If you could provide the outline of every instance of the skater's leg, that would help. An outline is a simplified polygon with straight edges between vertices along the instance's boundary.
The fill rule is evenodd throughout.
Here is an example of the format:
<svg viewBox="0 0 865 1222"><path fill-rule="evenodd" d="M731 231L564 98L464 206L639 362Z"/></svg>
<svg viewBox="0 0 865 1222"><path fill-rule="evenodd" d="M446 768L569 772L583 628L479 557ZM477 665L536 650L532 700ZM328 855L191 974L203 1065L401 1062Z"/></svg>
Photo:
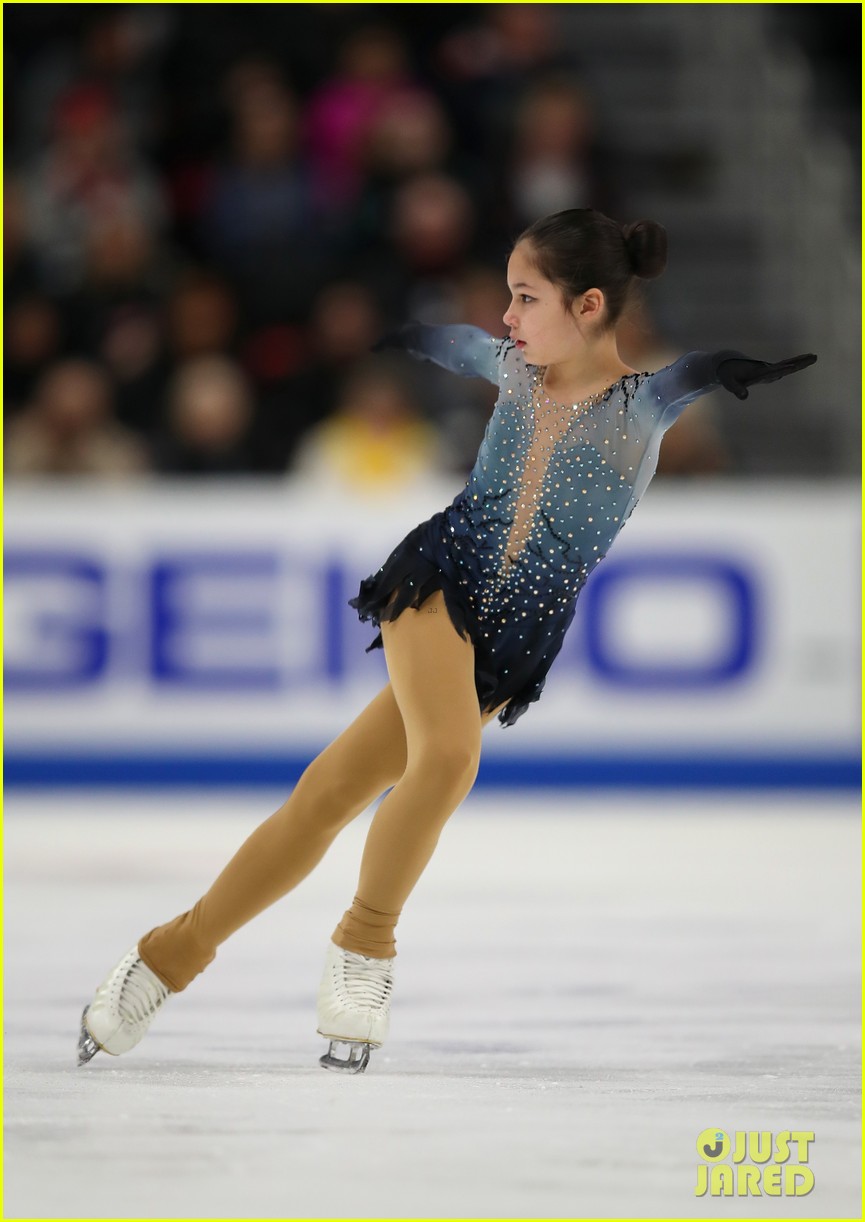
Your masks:
<svg viewBox="0 0 865 1222"><path fill-rule="evenodd" d="M395 955L394 928L403 905L431 857L445 823L473 786L479 764L482 722L475 685L473 647L454 630L439 591L416 610L407 609L395 621L381 625L391 683L405 730L407 755L405 772L377 809L366 840L356 898L332 937L342 949L380 959Z"/></svg>
<svg viewBox="0 0 865 1222"><path fill-rule="evenodd" d="M406 742L401 715L392 688L388 683L355 721L307 767L285 804L250 835L207 892L191 910L147 934L138 945L141 958L173 991L181 991L214 958L218 944L297 885L317 864L339 831L400 777L406 766Z"/></svg>

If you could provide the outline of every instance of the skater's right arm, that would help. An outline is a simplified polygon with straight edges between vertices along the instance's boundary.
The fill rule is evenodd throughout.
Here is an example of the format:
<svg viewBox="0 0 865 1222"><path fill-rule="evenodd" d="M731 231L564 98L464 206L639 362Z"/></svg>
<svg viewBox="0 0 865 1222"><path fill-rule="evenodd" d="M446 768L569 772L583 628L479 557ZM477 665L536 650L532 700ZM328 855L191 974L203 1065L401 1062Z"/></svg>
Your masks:
<svg viewBox="0 0 865 1222"><path fill-rule="evenodd" d="M440 326L409 322L394 332L386 334L372 348L376 352L391 348L401 349L418 359L429 360L450 371L466 377L481 377L498 386L499 369L505 350L513 344L508 338L494 338L479 327L463 324Z"/></svg>

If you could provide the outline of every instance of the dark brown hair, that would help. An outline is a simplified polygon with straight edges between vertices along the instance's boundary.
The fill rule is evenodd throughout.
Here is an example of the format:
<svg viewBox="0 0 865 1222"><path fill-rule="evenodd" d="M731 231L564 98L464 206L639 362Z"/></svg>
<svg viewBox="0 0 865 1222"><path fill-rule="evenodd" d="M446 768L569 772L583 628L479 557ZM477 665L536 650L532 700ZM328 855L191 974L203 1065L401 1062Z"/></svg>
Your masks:
<svg viewBox="0 0 865 1222"><path fill-rule="evenodd" d="M623 226L595 209L570 209L549 215L535 222L521 233L514 244L525 242L530 246L529 258L541 275L559 288L566 308L570 307L576 297L593 287L600 289L605 296L607 311L604 330L613 328L630 302L636 278L646 280L659 276L667 264L667 237L665 228L652 220L640 220Z"/></svg>

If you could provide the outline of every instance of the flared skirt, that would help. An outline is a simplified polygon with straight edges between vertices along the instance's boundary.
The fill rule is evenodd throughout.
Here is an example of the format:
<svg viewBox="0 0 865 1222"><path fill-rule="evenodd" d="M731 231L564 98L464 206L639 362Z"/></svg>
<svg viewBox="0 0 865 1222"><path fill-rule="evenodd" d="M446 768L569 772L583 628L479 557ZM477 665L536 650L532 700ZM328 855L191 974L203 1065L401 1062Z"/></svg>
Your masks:
<svg viewBox="0 0 865 1222"><path fill-rule="evenodd" d="M361 620L375 625L394 620L408 608L418 609L434 592L441 591L450 620L456 631L473 645L475 657L475 684L481 712L490 712L504 705L497 717L502 726L513 725L532 703L540 698L550 665L560 650L565 631L573 618L573 605L550 621L539 611L537 616L521 616L519 624L512 617L496 615L495 631L487 617L476 609L480 603L478 585L485 578L475 565L464 565L454 551L447 525L447 510L418 525L395 548L379 570L361 582L358 596L349 601ZM380 631L366 651L384 647Z"/></svg>

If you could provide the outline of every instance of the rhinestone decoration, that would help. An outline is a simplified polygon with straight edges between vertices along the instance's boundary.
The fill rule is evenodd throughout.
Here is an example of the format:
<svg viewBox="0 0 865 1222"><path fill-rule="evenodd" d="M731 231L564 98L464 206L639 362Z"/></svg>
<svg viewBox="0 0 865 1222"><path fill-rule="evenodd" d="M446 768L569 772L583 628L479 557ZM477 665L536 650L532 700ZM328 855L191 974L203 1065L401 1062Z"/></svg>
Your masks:
<svg viewBox="0 0 865 1222"><path fill-rule="evenodd" d="M475 326L415 326L409 352L465 376L481 376L497 385L500 392L467 482L451 504L403 540L439 571L446 596L453 587L478 653L477 667L496 677L495 695L518 693L499 719L511 725L530 700L538 699L546 671L560 649L581 589L622 528L654 474L662 435L687 404L715 384L712 354L691 353L659 372L626 374L609 387L577 403L560 404L543 390L543 368L528 364L512 340L494 338ZM361 587L373 598L377 580L400 553L399 547L384 567Z"/></svg>

